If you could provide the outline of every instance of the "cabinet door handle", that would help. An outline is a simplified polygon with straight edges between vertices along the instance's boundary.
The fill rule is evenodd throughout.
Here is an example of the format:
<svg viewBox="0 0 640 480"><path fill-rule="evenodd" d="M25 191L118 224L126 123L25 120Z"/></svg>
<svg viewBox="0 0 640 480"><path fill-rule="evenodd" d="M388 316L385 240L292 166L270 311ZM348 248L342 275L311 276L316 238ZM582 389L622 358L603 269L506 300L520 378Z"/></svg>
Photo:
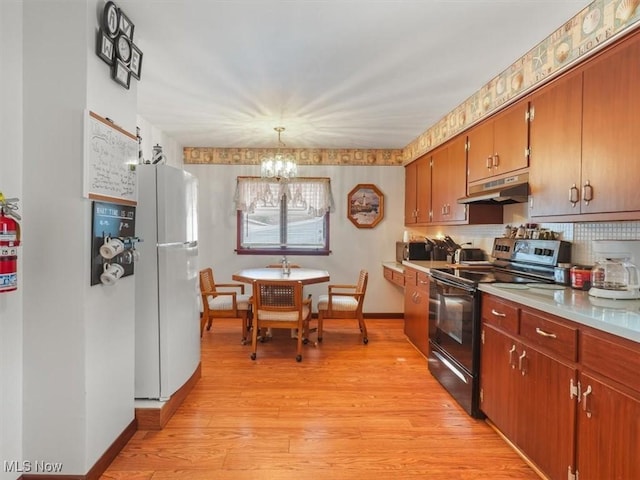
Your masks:
<svg viewBox="0 0 640 480"><path fill-rule="evenodd" d="M536 330L535 330L538 335L549 338L557 338L557 334L553 333L546 332L538 327L536 327Z"/></svg>
<svg viewBox="0 0 640 480"><path fill-rule="evenodd" d="M569 200L572 205L574 208L579 201L579 191L575 183L570 187L569 192Z"/></svg>
<svg viewBox="0 0 640 480"><path fill-rule="evenodd" d="M590 385L589 385L583 394L583 410L588 418L591 418L592 414L591 410L589 410L587 404L587 400L588 396L592 394L592 389Z"/></svg>
<svg viewBox="0 0 640 480"><path fill-rule="evenodd" d="M588 205L591 200L593 200L593 188L590 184L589 180L587 180L583 186L583 191L582 196L586 206L587 205Z"/></svg>
<svg viewBox="0 0 640 480"><path fill-rule="evenodd" d="M513 358L516 351L516 347L517 346L513 345L512 346L508 353L509 353L509 364L513 370L514 368L515 370L515 364Z"/></svg>
<svg viewBox="0 0 640 480"><path fill-rule="evenodd" d="M518 363L518 368L523 376L526 374L526 370L524 368L526 356L526 351L522 351L524 352L519 356Z"/></svg>
<svg viewBox="0 0 640 480"><path fill-rule="evenodd" d="M488 156L486 160L486 167L487 169L491 169L493 164L493 160L492 156Z"/></svg>
<svg viewBox="0 0 640 480"><path fill-rule="evenodd" d="M492 163L493 167L498 167L500 162L499 161L499 156L496 152L493 156L493 158Z"/></svg>
<svg viewBox="0 0 640 480"><path fill-rule="evenodd" d="M506 317L507 315L503 313L499 312L494 309L492 309L491 312L494 316L501 317Z"/></svg>

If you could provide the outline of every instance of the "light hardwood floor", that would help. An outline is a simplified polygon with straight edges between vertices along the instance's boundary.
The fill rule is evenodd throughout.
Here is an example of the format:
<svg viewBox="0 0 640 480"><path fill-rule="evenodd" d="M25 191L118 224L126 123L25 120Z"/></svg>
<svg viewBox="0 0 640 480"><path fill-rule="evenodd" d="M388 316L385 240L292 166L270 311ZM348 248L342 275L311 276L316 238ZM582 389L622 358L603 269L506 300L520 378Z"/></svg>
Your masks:
<svg viewBox="0 0 640 480"><path fill-rule="evenodd" d="M259 345L257 361L250 360L250 346L240 345L238 320L219 319L202 339L202 378L164 429L158 432L138 431L106 471L101 479L284 480L311 478L322 480L400 479L447 480L485 479L533 480L540 479L524 462L485 422L470 418L428 373L425 358L404 338L401 320L368 320L369 345L361 344L355 321L326 321L324 340L320 347L306 346L301 364L295 361L295 342L287 331L275 331L273 340Z"/></svg>

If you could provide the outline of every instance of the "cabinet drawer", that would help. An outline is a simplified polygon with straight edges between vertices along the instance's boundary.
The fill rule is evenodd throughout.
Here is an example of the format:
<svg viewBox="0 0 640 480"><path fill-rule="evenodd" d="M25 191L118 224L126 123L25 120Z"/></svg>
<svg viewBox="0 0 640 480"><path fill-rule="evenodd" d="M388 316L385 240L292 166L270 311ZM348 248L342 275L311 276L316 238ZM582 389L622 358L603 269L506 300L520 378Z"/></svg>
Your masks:
<svg viewBox="0 0 640 480"><path fill-rule="evenodd" d="M409 268L405 268L404 279L405 286L417 287L417 276L418 272L415 270Z"/></svg>
<svg viewBox="0 0 640 480"><path fill-rule="evenodd" d="M383 267L383 271L384 277L387 280L400 286L404 286L405 282L405 277L404 273L393 269L388 267Z"/></svg>
<svg viewBox="0 0 640 480"><path fill-rule="evenodd" d="M428 296L429 290L429 276L427 273L421 272L417 272L416 283L416 285L417 289L427 294Z"/></svg>
<svg viewBox="0 0 640 480"><path fill-rule="evenodd" d="M405 277L404 273L393 271L392 281L398 285L400 286L404 286L405 284Z"/></svg>
<svg viewBox="0 0 640 480"><path fill-rule="evenodd" d="M638 352L640 348L637 344L600 333L588 331L581 331L580 354L581 362L584 367L621 383L635 390L640 392L640 356Z"/></svg>
<svg viewBox="0 0 640 480"><path fill-rule="evenodd" d="M491 295L483 294L481 310L482 314L482 319L487 323L500 328L510 333L518 334L518 318L519 310L517 306L507 301L501 300Z"/></svg>
<svg viewBox="0 0 640 480"><path fill-rule="evenodd" d="M384 277L386 280L391 281L393 280L393 270L389 269L391 268L383 267L383 273Z"/></svg>
<svg viewBox="0 0 640 480"><path fill-rule="evenodd" d="M521 310L520 319L520 333L522 337L527 339L532 344L543 347L564 358L570 361L577 361L577 348L578 328L561 323L550 318L544 317L526 310Z"/></svg>

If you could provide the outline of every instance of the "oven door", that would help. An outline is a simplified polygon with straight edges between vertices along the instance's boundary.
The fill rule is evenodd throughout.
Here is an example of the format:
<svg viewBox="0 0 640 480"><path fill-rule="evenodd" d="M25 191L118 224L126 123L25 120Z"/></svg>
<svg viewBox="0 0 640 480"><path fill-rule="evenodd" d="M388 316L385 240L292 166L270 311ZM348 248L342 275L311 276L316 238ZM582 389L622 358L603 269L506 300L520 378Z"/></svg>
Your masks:
<svg viewBox="0 0 640 480"><path fill-rule="evenodd" d="M477 327L477 317L479 309L479 297L475 286L464 287L459 285L451 284L443 280L432 278L430 284L429 341L436 346L472 374L476 372L476 362L474 356L474 352L477 342L475 338Z"/></svg>
<svg viewBox="0 0 640 480"><path fill-rule="evenodd" d="M479 300L480 296L474 285L463 286L432 277L430 282L429 335L429 347L428 368L431 373L466 411L475 418L484 418L479 406Z"/></svg>

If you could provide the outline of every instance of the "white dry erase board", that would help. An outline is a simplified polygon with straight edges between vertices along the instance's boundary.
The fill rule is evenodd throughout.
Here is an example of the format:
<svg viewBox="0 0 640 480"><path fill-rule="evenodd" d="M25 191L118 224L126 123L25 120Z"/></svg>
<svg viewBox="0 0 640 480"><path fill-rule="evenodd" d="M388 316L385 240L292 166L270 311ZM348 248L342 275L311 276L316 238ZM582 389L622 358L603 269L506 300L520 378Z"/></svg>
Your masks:
<svg viewBox="0 0 640 480"><path fill-rule="evenodd" d="M137 192L136 167L138 159L138 144L137 137L104 118L88 110L85 117L84 188L84 196L96 200L119 203L129 205L137 205Z"/></svg>

